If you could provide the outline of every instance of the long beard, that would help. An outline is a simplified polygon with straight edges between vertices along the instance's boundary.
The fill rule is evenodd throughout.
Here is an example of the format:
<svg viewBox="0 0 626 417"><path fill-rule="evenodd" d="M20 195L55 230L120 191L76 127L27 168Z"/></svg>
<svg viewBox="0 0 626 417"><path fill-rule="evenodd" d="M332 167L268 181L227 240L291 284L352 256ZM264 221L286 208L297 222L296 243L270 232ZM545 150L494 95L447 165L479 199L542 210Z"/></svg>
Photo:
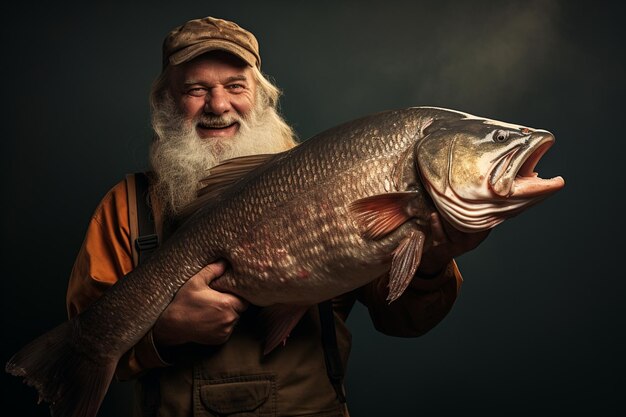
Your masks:
<svg viewBox="0 0 626 417"><path fill-rule="evenodd" d="M235 137L225 139L215 138L203 139L198 136L195 127L198 119L189 123L184 120L171 97L167 96L154 112L152 124L156 136L150 150L150 160L152 168L158 177L155 186L155 193L165 214L176 215L188 204L195 199L201 180L208 176L211 168L228 159L240 156L267 153L277 153L288 149L294 145L290 130L286 126L284 122L272 107L265 107L260 100L248 117L224 120L224 125L236 121L240 124ZM219 120L211 119L216 124Z"/></svg>

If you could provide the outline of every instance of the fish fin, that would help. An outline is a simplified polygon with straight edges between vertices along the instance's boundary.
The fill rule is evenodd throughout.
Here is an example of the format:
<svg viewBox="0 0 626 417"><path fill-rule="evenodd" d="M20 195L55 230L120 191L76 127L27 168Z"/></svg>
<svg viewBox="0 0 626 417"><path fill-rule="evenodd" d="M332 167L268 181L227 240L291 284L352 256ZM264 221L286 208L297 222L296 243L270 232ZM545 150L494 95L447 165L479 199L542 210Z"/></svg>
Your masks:
<svg viewBox="0 0 626 417"><path fill-rule="evenodd" d="M23 377L24 383L35 388L39 394L39 402L49 402L52 415L62 417L95 417L105 396L116 369L117 359L113 358L108 362L102 365L95 362L93 358L88 357L72 344L75 332L75 322L71 320L60 325L31 342L15 354L7 363L5 369L10 374Z"/></svg>
<svg viewBox="0 0 626 417"><path fill-rule="evenodd" d="M413 278L421 260L422 253L425 239L425 233L419 230L413 230L408 236L403 239L395 250L389 275L389 291L387 299L390 303L394 301L401 296Z"/></svg>
<svg viewBox="0 0 626 417"><path fill-rule="evenodd" d="M201 207L207 203L214 200L227 189L247 174L275 157L278 154L257 154L229 159L210 169L208 176L200 181L201 187L197 193L197 198L181 210L180 215L181 218L188 217Z"/></svg>
<svg viewBox="0 0 626 417"><path fill-rule="evenodd" d="M203 186L198 192L199 196L215 192L215 190L222 190L235 182L253 170L257 168L276 156L278 154L256 154L229 159L221 163L210 169L210 175L206 178L200 181Z"/></svg>
<svg viewBox="0 0 626 417"><path fill-rule="evenodd" d="M411 192L399 192L376 195L360 199L350 203L348 208L363 231L364 238L377 239L382 237L396 229L413 216L409 209L411 202L420 194L413 191Z"/></svg>
<svg viewBox="0 0 626 417"><path fill-rule="evenodd" d="M304 315L308 309L308 306L278 304L263 308L260 314L261 319L264 323L266 330L267 328L264 350L264 354L267 355L281 343L285 344L290 333Z"/></svg>

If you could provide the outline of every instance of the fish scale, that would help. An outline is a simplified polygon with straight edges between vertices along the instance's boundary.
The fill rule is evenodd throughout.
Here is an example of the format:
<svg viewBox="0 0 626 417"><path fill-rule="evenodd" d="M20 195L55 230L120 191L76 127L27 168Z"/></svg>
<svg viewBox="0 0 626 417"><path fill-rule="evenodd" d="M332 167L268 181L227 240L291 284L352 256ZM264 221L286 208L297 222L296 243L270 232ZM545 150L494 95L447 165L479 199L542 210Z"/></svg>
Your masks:
<svg viewBox="0 0 626 417"><path fill-rule="evenodd" d="M260 306L268 319L265 354L280 344L310 305L357 288L388 272L389 303L400 297L413 278L423 253L431 246L430 216L435 210L454 227L467 233L488 229L532 206L564 186L563 178L542 179L532 172L538 161L555 140L549 132L481 118L453 110L430 107L420 107L374 114L333 128L280 155L239 157L213 169L197 201L189 205L191 214L177 231L148 260L119 281L85 311L27 344L8 361L5 369L35 387L57 416L94 417L105 395L119 359L147 333L184 283L208 264L222 258L228 260L231 266L224 275L210 282L213 288L237 294Z"/></svg>
<svg viewBox="0 0 626 417"><path fill-rule="evenodd" d="M284 163L277 162L275 169L261 177L251 176L249 182L233 188L226 215L215 214L219 221L227 221L240 225L234 234L240 237L221 249L226 241L218 232L215 237L212 247L220 247L219 255L227 258L233 271L212 282L212 288L237 294L258 305L265 306L279 302L311 305L335 295L338 291L347 292L368 282L384 271L390 260L390 254L403 236L399 233L373 244L364 241L348 210L348 205L359 198L384 192L384 178L396 165L402 152L412 144L412 138L396 135L388 140L384 137L368 135L366 129L357 129L358 148L362 151L352 158L347 158L350 143L332 140L342 130L326 136L326 140L313 141L314 149L306 149L306 143L294 151ZM238 216L235 208L249 201L263 203L266 209L251 216ZM307 167L306 172L313 181L298 181L294 176L302 166ZM330 285L338 275L346 278L339 284ZM257 259L268 260L260 271ZM368 258L356 265L350 260ZM206 210L220 211L219 207L212 206ZM302 184L298 190L289 185ZM302 200L309 202L303 208ZM273 242L269 246L262 242Z"/></svg>

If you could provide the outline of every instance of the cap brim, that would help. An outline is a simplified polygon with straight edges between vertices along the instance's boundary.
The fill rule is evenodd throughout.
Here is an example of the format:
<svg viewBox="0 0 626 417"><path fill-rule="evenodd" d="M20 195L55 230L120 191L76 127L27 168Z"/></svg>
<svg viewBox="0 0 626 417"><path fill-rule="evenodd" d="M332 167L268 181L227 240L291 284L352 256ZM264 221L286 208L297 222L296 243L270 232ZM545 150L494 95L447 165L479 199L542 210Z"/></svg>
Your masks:
<svg viewBox="0 0 626 417"><path fill-rule="evenodd" d="M232 54L238 57L251 66L260 66L256 56L249 51L231 42L212 39L189 46L173 53L169 56L169 65L178 65L188 61L204 53L216 50L221 50Z"/></svg>

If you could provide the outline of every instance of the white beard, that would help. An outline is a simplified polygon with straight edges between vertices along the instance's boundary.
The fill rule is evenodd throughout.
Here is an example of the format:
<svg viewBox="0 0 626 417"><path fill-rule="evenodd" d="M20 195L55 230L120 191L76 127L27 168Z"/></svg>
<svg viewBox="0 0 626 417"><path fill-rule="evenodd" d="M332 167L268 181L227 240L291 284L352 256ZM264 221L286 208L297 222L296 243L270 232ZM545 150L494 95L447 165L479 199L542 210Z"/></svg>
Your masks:
<svg viewBox="0 0 626 417"><path fill-rule="evenodd" d="M158 177L155 186L156 195L165 213L176 215L188 204L195 199L201 180L207 177L211 168L228 159L247 155L282 152L295 144L290 132L286 131L284 122L272 107L261 108L263 100L257 99L257 104L249 116L244 119L237 117L224 123L239 122L239 128L234 137L225 139L217 138L204 139L199 136L195 128L197 121L187 122L182 118L172 98L168 95L164 101L154 112L152 125L156 136L150 150L150 160L152 168Z"/></svg>

